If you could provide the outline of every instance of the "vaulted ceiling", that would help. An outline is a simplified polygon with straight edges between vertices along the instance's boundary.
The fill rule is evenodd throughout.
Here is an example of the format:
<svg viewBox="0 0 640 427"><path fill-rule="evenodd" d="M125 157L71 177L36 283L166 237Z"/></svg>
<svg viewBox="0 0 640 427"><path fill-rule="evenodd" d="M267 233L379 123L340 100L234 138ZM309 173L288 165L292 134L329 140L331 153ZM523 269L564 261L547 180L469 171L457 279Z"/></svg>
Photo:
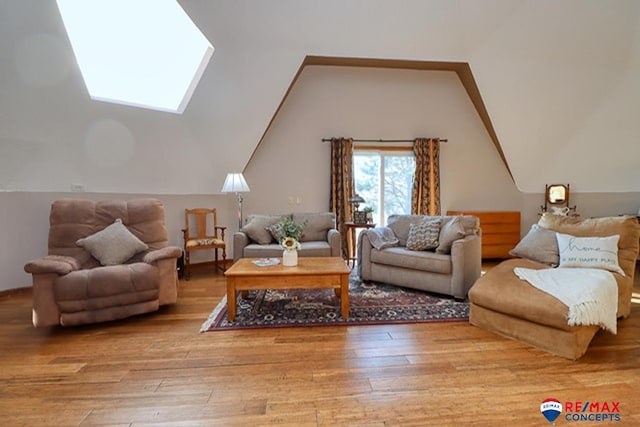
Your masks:
<svg viewBox="0 0 640 427"><path fill-rule="evenodd" d="M245 168L306 56L385 59L389 60L468 63L516 186L523 192L540 192L548 181L570 182L576 191L605 192L640 191L640 119L640 2L633 0L606 2L598 0L402 0L182 0L178 2L215 47L215 52L186 110L180 115L93 102L88 98L54 0L22 0L0 2L0 190L69 191L69 183L82 182L95 191L168 192L217 193L227 172ZM201 172L198 181L184 176L184 166ZM95 171L112 178L91 180Z"/></svg>

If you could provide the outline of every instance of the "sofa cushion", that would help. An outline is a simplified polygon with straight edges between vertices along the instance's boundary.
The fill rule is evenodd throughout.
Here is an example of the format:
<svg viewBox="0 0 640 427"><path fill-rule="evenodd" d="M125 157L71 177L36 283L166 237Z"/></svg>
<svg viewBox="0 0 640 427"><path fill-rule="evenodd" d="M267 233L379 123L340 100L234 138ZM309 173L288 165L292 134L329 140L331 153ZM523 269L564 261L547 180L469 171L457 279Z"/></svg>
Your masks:
<svg viewBox="0 0 640 427"><path fill-rule="evenodd" d="M273 242L273 237L267 229L267 227L271 226L279 222L285 215L250 215L247 220L247 224L243 226L241 230L253 241L259 244L269 244Z"/></svg>
<svg viewBox="0 0 640 427"><path fill-rule="evenodd" d="M438 254L430 251L412 251L402 247L392 247L381 250L371 249L371 261L374 263L412 269L444 274L450 274L452 270L451 255Z"/></svg>
<svg viewBox="0 0 640 427"><path fill-rule="evenodd" d="M440 233L438 240L438 245L435 252L442 254L447 254L451 252L451 247L454 241L459 239L465 237L466 233L462 224L462 220L460 216L457 216L449 218L445 218L442 223Z"/></svg>
<svg viewBox="0 0 640 427"><path fill-rule="evenodd" d="M301 242L301 249L298 250L298 255L306 257L327 257L331 256L331 247L329 243L325 240L326 241L319 241Z"/></svg>
<svg viewBox="0 0 640 427"><path fill-rule="evenodd" d="M146 301L157 300L159 293L159 272L157 267L144 263L137 263L133 264L100 267L90 270L75 271L63 276L57 277L52 284L56 303L62 313L68 313L97 310L113 307L134 304Z"/></svg>
<svg viewBox="0 0 640 427"><path fill-rule="evenodd" d="M400 246L406 246L409 232L409 228L411 224L417 224L427 217L420 215L406 215L394 214L389 216L387 221L387 225L393 232L398 239Z"/></svg>
<svg viewBox="0 0 640 427"><path fill-rule="evenodd" d="M410 224L418 223L424 219L429 218L431 219L440 218L444 221L453 218L453 216L430 216L420 215L394 214L388 217L387 226L392 229L399 241L399 246L406 246ZM459 217L465 233L465 236L478 234L480 228L478 216L464 215Z"/></svg>
<svg viewBox="0 0 640 427"><path fill-rule="evenodd" d="M271 258L269 257L281 258L283 254L283 249L280 245L275 243L264 245L254 243L246 246L243 252L243 256L247 258ZM331 256L331 247L327 241L317 241L313 242L302 242L301 247L298 251L298 256L313 256L322 257Z"/></svg>
<svg viewBox="0 0 640 427"><path fill-rule="evenodd" d="M122 220L118 218L114 223L100 231L87 237L76 240L77 245L84 248L103 265L115 265L123 263L137 253L148 249L148 245L143 242L134 235L122 224Z"/></svg>
<svg viewBox="0 0 640 427"><path fill-rule="evenodd" d="M410 224L406 247L410 250L419 251L434 249L438 246L438 241L440 230L441 219L425 219L416 224Z"/></svg>
<svg viewBox="0 0 640 427"><path fill-rule="evenodd" d="M614 235L619 235L620 239L618 243L618 259L619 265L629 279L631 288L633 286L632 281L635 269L640 238L640 225L635 217L627 216L592 218L582 219L545 213L538 222L540 226L554 230L562 233L580 237L604 237Z"/></svg>
<svg viewBox="0 0 640 427"><path fill-rule="evenodd" d="M556 237L556 232L542 227L537 224L533 224L529 231L509 254L515 257L525 258L555 267L559 264L559 256L558 243Z"/></svg>
<svg viewBox="0 0 640 427"><path fill-rule="evenodd" d="M318 212L316 213L294 213L292 215L294 223L302 225L306 223L303 229L302 235L300 239L301 242L322 241L326 241L328 230L336 227L335 220L335 214L331 212Z"/></svg>
<svg viewBox="0 0 640 427"><path fill-rule="evenodd" d="M619 235L604 237L577 237L561 233L556 233L556 237L558 242L560 263L559 267L564 268L570 267L583 268L592 268L603 269L624 275L624 273L618 264L618 247Z"/></svg>

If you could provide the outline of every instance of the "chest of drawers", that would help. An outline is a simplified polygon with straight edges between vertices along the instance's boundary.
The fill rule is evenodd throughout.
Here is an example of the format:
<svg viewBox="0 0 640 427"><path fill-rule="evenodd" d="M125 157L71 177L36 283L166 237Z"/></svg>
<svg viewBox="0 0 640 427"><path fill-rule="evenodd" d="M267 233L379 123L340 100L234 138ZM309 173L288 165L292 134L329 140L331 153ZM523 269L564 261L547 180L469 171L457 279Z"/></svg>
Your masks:
<svg viewBox="0 0 640 427"><path fill-rule="evenodd" d="M515 247L520 240L520 228L521 216L519 211L448 211L447 215L472 215L477 216L480 220L480 226L482 230L482 259L496 259L511 258L508 252Z"/></svg>

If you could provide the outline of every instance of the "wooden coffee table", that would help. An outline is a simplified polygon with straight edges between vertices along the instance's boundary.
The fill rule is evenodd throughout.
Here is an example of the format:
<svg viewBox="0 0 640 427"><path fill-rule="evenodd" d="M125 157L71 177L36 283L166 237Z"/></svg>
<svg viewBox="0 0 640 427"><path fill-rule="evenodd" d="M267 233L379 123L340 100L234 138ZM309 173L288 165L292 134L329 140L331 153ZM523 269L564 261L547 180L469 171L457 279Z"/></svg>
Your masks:
<svg viewBox="0 0 640 427"><path fill-rule="evenodd" d="M246 291L264 289L299 289L330 288L335 290L336 295L340 297L341 303L341 314L344 318L349 317L349 277L351 270L345 263L344 259L339 257L299 257L297 267L287 267L280 264L269 266L259 266L253 263L256 258L241 258L225 272L227 287L228 321L234 321L237 310L237 303L236 296L238 291L242 291L246 296Z"/></svg>

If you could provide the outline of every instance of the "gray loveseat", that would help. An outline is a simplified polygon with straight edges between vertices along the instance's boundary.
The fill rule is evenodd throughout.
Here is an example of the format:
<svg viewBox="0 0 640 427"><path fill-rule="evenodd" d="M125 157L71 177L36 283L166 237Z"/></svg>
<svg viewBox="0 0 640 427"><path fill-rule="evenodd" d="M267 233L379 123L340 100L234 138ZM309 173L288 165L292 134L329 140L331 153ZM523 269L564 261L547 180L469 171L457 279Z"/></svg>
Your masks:
<svg viewBox="0 0 640 427"><path fill-rule="evenodd" d="M389 239L381 245L379 239L375 239L377 230L368 230L360 234L358 245L358 266L361 279L381 282L448 295L464 300L470 288L481 275L481 234L478 217L472 216L458 216L427 217L419 215L391 215L388 219L387 227L383 228L387 236L395 237L397 243ZM437 247L430 250L411 250L407 248L411 224L415 226L423 221L440 218L440 226ZM372 239L378 248L374 247Z"/></svg>
<svg viewBox="0 0 640 427"><path fill-rule="evenodd" d="M295 223L300 225L306 223L300 239L301 247L297 254L302 257L341 257L341 234L335 227L335 214L328 212L318 212L316 213L299 213L275 215L252 215L247 218L247 222L241 231L234 233L233 242L234 261L243 258L259 258L282 257L283 249L275 239L269 228L280 222L285 217L291 218Z"/></svg>

